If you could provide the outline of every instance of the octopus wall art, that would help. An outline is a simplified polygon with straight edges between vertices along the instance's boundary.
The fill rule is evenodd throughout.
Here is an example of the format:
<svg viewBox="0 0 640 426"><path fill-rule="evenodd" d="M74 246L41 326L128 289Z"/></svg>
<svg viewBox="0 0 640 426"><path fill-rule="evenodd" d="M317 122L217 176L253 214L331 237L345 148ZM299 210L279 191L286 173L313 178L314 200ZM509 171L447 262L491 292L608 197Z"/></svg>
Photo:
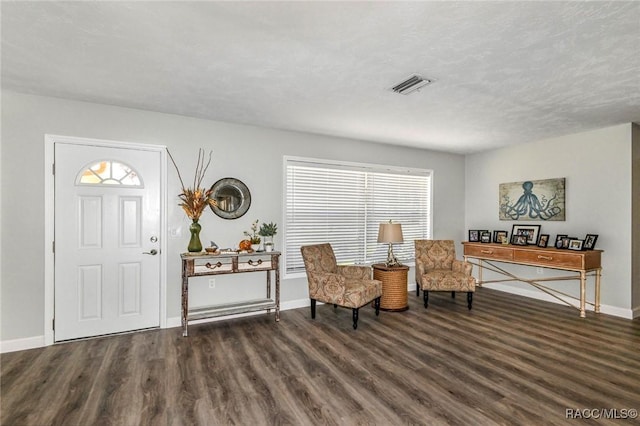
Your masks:
<svg viewBox="0 0 640 426"><path fill-rule="evenodd" d="M556 179L536 180L499 184L499 197L500 201L499 220L556 221L565 221L565 177Z"/></svg>

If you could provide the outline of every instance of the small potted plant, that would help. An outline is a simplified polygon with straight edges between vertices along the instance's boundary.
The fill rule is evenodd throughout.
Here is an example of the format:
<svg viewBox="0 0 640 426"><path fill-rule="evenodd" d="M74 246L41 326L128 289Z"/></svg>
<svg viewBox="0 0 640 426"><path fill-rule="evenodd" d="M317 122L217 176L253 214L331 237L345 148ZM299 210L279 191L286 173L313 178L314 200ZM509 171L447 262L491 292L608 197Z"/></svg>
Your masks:
<svg viewBox="0 0 640 426"><path fill-rule="evenodd" d="M247 236L252 246L251 248L256 252L259 248L259 244L261 243L261 239L259 235L258 234L258 225L259 221L257 219L256 221L252 223L251 230L249 231L244 231L244 235Z"/></svg>
<svg viewBox="0 0 640 426"><path fill-rule="evenodd" d="M271 222L269 223L263 223L259 230L258 235L264 237L264 247L265 251L269 252L273 251L274 244L273 239L277 232L277 224Z"/></svg>

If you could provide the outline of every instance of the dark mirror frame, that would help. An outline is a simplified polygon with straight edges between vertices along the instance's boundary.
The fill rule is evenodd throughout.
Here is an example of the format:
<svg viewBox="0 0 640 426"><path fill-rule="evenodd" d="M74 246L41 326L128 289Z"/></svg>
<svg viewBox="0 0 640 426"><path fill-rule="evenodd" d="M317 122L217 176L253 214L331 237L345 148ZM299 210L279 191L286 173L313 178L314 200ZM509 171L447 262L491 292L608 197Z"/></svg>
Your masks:
<svg viewBox="0 0 640 426"><path fill-rule="evenodd" d="M218 206L211 207L212 211L218 216L224 219L236 219L244 215L249 209L251 202L251 195L247 186L241 181L239 179L227 177L219 180L212 185L212 196L218 203L220 192L225 189L232 188L236 189L240 194L240 203L236 209L232 211L221 210Z"/></svg>

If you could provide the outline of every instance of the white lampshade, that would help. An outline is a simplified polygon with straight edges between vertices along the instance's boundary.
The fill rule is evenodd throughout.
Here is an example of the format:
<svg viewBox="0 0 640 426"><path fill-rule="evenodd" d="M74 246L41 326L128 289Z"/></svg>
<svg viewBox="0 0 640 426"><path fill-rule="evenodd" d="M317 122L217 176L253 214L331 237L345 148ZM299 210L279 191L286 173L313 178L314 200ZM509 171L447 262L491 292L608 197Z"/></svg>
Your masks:
<svg viewBox="0 0 640 426"><path fill-rule="evenodd" d="M379 226L379 230L377 242L380 243L401 243L404 241L402 231L401 224L391 223L381 223Z"/></svg>

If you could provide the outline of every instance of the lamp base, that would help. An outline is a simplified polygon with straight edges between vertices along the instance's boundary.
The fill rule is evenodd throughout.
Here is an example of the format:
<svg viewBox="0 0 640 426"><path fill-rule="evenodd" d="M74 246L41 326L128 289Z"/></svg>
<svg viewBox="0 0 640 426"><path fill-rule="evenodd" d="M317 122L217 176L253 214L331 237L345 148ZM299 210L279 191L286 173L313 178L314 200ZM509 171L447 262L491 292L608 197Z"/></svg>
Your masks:
<svg viewBox="0 0 640 426"><path fill-rule="evenodd" d="M392 244L391 243L389 244L387 260L385 264L387 268L388 267L402 266L402 265L395 256L393 252Z"/></svg>

